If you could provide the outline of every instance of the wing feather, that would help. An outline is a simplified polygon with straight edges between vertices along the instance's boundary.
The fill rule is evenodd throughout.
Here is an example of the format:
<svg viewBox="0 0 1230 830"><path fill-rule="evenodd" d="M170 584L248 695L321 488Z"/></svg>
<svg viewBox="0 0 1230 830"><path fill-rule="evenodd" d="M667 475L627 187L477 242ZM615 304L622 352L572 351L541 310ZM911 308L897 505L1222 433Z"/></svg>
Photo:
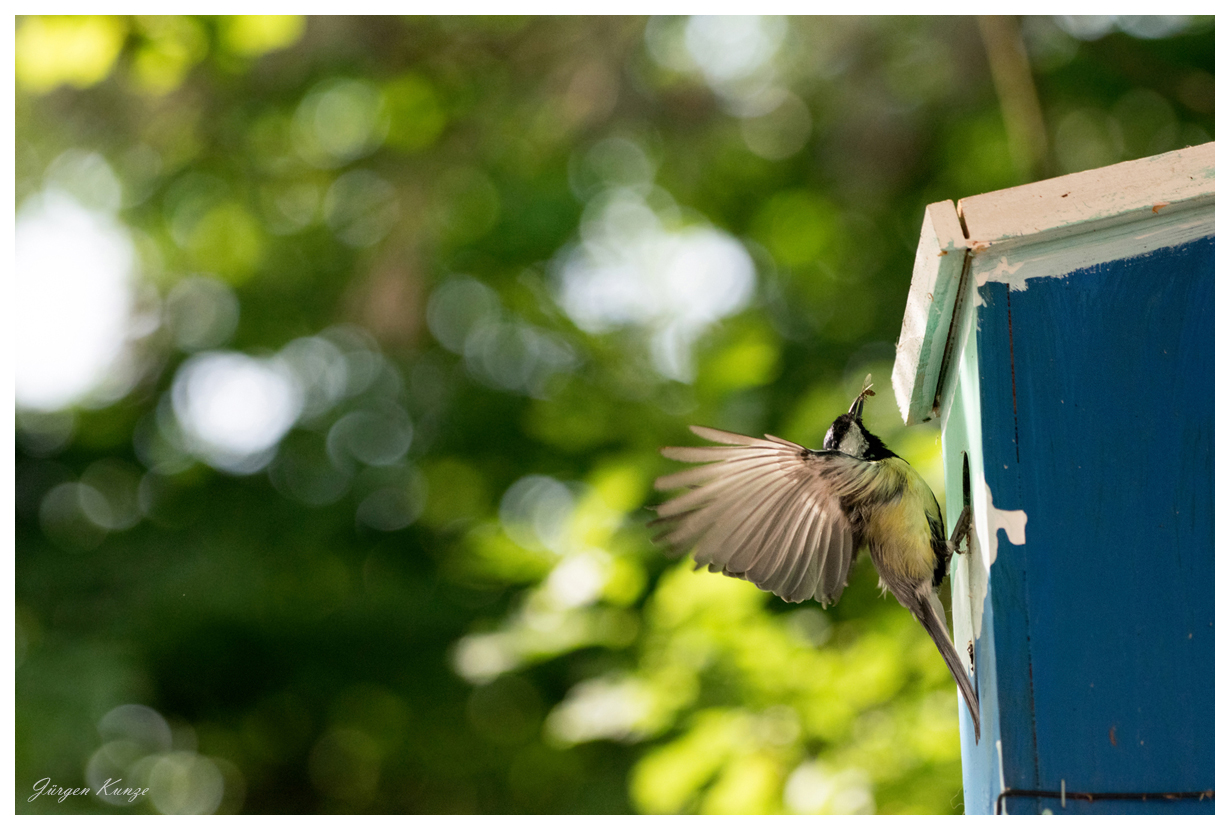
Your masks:
<svg viewBox="0 0 1230 830"><path fill-rule="evenodd" d="M828 562L829 566L823 574L819 590L827 600L821 598L821 602L833 602L838 598L847 583L849 568L855 552L855 543L852 537L841 537L831 542Z"/></svg>
<svg viewBox="0 0 1230 830"><path fill-rule="evenodd" d="M758 554L749 569L728 569L728 574L746 579L761 589L777 593L780 576L786 564L790 561L791 549L786 545L766 545ZM814 514L807 511L800 511L799 519L805 524L815 519Z"/></svg>
<svg viewBox="0 0 1230 830"><path fill-rule="evenodd" d="M659 506L657 510L660 516L673 516L713 502L717 498L725 491L744 489L756 486L756 480L771 476L774 472L771 459L769 463L725 462L721 464L712 464L700 469L711 469L712 477L703 484ZM665 489L656 481L654 485L660 489Z"/></svg>
<svg viewBox="0 0 1230 830"><path fill-rule="evenodd" d="M666 457L674 460L692 463L703 463L745 457L748 448L744 447L668 447L662 448L661 453Z"/></svg>
<svg viewBox="0 0 1230 830"><path fill-rule="evenodd" d="M827 513L821 509L814 509L807 511L808 519L804 527L805 533L799 537L790 555L797 557L807 555L807 551L813 551L811 558L816 560L818 567L822 568L827 551L828 539L834 534L836 523L831 521Z"/></svg>
<svg viewBox="0 0 1230 830"><path fill-rule="evenodd" d="M756 468L690 491L658 507L659 516L674 517L686 510L688 515L682 516L679 526L667 536L667 542L675 549L688 546L699 539L715 538L726 539L737 533L760 503L759 498L740 498L740 492L758 493L762 480L772 477L772 471ZM708 541L700 546L700 553L704 554L713 542ZM697 561L706 564L711 560L698 555Z"/></svg>
<svg viewBox="0 0 1230 830"><path fill-rule="evenodd" d="M807 555L806 549L798 550L774 538L771 542L777 555L774 561L781 564L772 571L766 584L770 590L788 601L798 601L794 598L795 592L793 587L798 580L801 572L805 573L809 562L815 557ZM803 497L791 502L792 513L812 517L823 526L828 518L822 513L810 510L805 489ZM811 483L805 479L799 483L806 488Z"/></svg>
<svg viewBox="0 0 1230 830"><path fill-rule="evenodd" d="M826 546L827 539L840 532L839 528L835 527L836 523L829 520L827 514L817 513L818 523L821 534L820 544L816 547L816 555L806 557L807 567L801 582L793 588L789 594L784 596L787 601L800 602L814 597L819 580L826 562L827 552Z"/></svg>
<svg viewBox="0 0 1230 830"><path fill-rule="evenodd" d="M713 442L737 446L755 446L775 448L776 444L787 443L777 439L759 439L709 427L699 426L692 426L688 428L697 436Z"/></svg>
<svg viewBox="0 0 1230 830"><path fill-rule="evenodd" d="M782 578L779 596L790 602L799 602L809 597L800 591L807 579L809 571L815 572L823 553L822 549L817 548L812 555L794 556L791 568ZM818 515L820 529L822 534L831 534L835 531L834 523L826 512Z"/></svg>
<svg viewBox="0 0 1230 830"><path fill-rule="evenodd" d="M763 536L770 528L779 508L784 502L779 480L770 473L757 478L758 490L750 491L750 497L744 498L739 492L732 490L728 499L710 504L703 518L711 522L712 526L698 541L697 546L707 559L720 562L726 570L731 560L738 552L745 550L755 558L763 543Z"/></svg>
<svg viewBox="0 0 1230 830"><path fill-rule="evenodd" d="M769 496L764 507L765 515L757 528L758 534L750 539L731 538L728 543L739 546L726 568L731 574L742 574L750 570L768 551L783 549L782 536L796 523L799 516L798 496L806 487L806 482L801 480L792 483L788 486Z"/></svg>
<svg viewBox="0 0 1230 830"><path fill-rule="evenodd" d="M678 553L693 546L696 565L745 579L794 603L813 597L826 605L840 597L861 538L861 528L842 510L842 500L867 488L871 463L834 451L813 451L773 436L759 439L705 427L691 427L695 435L723 446L663 448L663 456L702 465L663 476L654 483L658 490L688 489L657 507L660 522L670 526L657 540Z"/></svg>

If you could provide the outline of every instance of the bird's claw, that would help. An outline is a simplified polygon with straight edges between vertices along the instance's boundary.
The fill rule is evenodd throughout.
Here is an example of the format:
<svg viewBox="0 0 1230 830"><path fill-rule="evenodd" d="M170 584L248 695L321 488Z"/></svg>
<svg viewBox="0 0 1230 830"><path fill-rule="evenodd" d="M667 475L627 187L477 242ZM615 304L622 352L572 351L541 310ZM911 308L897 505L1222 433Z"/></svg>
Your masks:
<svg viewBox="0 0 1230 830"><path fill-rule="evenodd" d="M954 527L953 532L948 544L951 551L955 553L969 553L969 538L972 522L972 514L969 505L965 505ZM965 550L961 549L961 541L965 541Z"/></svg>

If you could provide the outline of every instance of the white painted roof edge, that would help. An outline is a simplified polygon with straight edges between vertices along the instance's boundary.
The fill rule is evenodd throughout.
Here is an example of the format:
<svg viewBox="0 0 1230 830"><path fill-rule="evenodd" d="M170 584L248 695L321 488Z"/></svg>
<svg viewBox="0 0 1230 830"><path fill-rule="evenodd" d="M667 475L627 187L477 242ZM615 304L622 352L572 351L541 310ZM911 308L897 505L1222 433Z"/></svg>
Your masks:
<svg viewBox="0 0 1230 830"><path fill-rule="evenodd" d="M936 394L936 383L943 360L967 253L967 243L955 207L950 200L928 205L925 211L892 377L894 392L905 423L912 424L927 420L932 416Z"/></svg>
<svg viewBox="0 0 1230 830"><path fill-rule="evenodd" d="M916 424L936 416L937 395L966 261L993 248L1007 252L1024 245L1044 242L1156 216L1168 222L1178 213L1215 202L1215 142L1194 147L962 199L955 208L950 200L926 207L892 378L897 403L906 424Z"/></svg>
<svg viewBox="0 0 1230 830"><path fill-rule="evenodd" d="M1132 218L1166 214L1213 200L1215 187L1215 141L1146 158L960 199L957 209L971 247L978 252L986 246L1029 237L1031 242L1095 230L1097 226L1115 224Z"/></svg>

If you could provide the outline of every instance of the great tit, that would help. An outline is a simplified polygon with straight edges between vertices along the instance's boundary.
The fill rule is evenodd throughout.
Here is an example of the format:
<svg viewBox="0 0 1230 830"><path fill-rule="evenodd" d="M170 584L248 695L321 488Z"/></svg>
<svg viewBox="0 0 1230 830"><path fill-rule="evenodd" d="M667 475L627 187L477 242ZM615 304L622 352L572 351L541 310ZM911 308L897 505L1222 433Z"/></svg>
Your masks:
<svg viewBox="0 0 1230 830"><path fill-rule="evenodd" d="M849 409L832 423L818 451L767 434L762 440L707 427L691 426L693 434L722 446L662 448L661 453L669 459L703 465L661 477L654 483L657 490L689 489L657 507L658 519L651 523L668 525L656 540L678 555L694 547L696 567L747 580L791 603L814 598L824 606L837 601L846 585L851 563L865 544L880 577L880 589L889 591L919 621L938 647L972 715L976 741L981 736L977 694L947 631L944 611L936 591L946 574L950 558L969 526L967 508L950 542L936 497L921 476L861 423L865 398L873 395L869 378Z"/></svg>

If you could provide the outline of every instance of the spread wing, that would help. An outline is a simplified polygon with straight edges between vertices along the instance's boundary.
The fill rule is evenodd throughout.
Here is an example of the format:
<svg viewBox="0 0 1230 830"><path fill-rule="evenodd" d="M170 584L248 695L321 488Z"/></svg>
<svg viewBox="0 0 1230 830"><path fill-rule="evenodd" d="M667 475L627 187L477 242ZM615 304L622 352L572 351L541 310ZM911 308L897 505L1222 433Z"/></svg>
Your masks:
<svg viewBox="0 0 1230 830"><path fill-rule="evenodd" d="M772 436L760 439L693 425L694 434L724 446L663 448L666 458L703 465L659 478L655 483L657 490L690 489L659 506L654 524L665 523L669 528L656 539L678 554L694 546L697 565L751 582L793 603L813 598L826 605L838 600L846 584L849 570L862 536L841 508L841 498L859 493L869 485L872 464L838 452L814 451Z"/></svg>

